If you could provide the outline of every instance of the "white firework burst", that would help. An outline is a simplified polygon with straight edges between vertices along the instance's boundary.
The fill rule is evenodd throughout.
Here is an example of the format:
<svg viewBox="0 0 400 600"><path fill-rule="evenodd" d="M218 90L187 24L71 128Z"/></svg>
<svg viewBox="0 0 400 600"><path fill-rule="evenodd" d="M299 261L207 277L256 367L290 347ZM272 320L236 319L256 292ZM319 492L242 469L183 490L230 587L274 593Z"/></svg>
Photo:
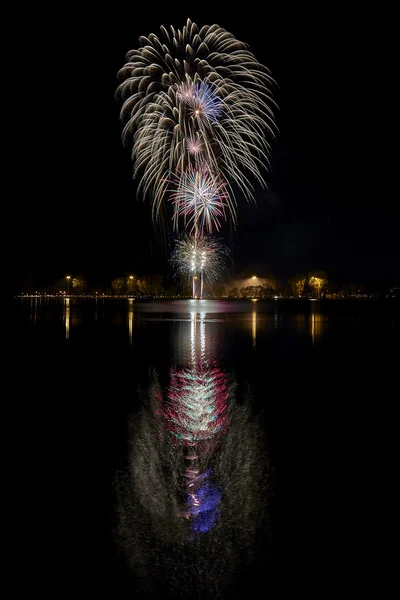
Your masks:
<svg viewBox="0 0 400 600"><path fill-rule="evenodd" d="M225 219L228 210L235 219L235 208L231 202L226 183L217 172L215 175L205 163L192 167L191 165L183 172L179 174L175 178L177 185L170 197L174 208L173 218L175 226L178 230L179 218L182 217L186 228L191 233L195 232L201 234L205 232L212 233L220 230L220 219Z"/></svg>
<svg viewBox="0 0 400 600"><path fill-rule="evenodd" d="M220 240L210 236L203 236L198 238L194 236L185 235L176 241L175 247L172 253L170 261L174 268L177 276L189 281L196 276L201 275L205 281L214 282L222 279L228 272L227 267L230 256L229 249Z"/></svg>

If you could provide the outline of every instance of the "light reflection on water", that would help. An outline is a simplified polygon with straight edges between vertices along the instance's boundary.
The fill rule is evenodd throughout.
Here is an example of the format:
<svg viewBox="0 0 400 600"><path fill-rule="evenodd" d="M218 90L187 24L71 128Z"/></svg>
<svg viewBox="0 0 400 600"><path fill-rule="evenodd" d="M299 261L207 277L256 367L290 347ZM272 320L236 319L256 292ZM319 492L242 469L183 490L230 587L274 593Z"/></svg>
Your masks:
<svg viewBox="0 0 400 600"><path fill-rule="evenodd" d="M310 325L311 333L311 337L313 345L314 345L323 332L324 322L323 316L320 314L319 305L315 301L311 305Z"/></svg>
<svg viewBox="0 0 400 600"><path fill-rule="evenodd" d="M20 321L41 330L45 321L64 321L64 330L62 338L72 345L76 344L81 348L86 345L91 346L97 338L100 342L105 333L104 324L108 326L109 342L132 349L135 344L135 337L141 335L145 329L149 332L154 331L162 324L171 331L171 352L178 345L186 346L188 342L184 324L189 321L191 314L207 315L207 321L214 324L215 329L221 332L233 330L244 335L247 330L252 348L256 352L260 352L271 334L282 335L285 339L297 337L302 345L309 344L313 346L328 342L330 338L340 334L347 335L367 329L371 323L398 333L399 323L397 314L386 314L386 306L381 311L374 308L369 315L368 302L361 303L353 309L356 303L348 303L349 311L341 309L345 304L337 304L339 311L335 310L334 302L329 305L320 302L248 301L179 300L146 302L129 299L118 301L99 299L82 301L74 298L55 299L27 298L20 301ZM45 331L55 342L59 332L59 328ZM23 334L29 337L29 329ZM126 326L125 335L120 335ZM358 306L362 309L359 315Z"/></svg>
<svg viewBox="0 0 400 600"><path fill-rule="evenodd" d="M254 306L252 314L252 337L253 347L256 348L257 330L257 313L256 306Z"/></svg>
<svg viewBox="0 0 400 600"><path fill-rule="evenodd" d="M23 343L29 342L30 327L36 331L36 338L42 346L67 343L69 348L80 350L84 348L90 350L100 345L135 351L144 344L148 345L149 336L169 334L169 351L173 356L178 351L185 353L190 340L185 330L192 314L198 314L199 323L205 317L211 328L220 334L214 338L222 353L229 355L231 351L229 336L234 345L233 349L239 347L232 340L240 338L240 345L244 349L248 344L257 355L269 350L272 341L279 340L293 351L308 350L313 347L325 346L340 338L366 335L372 326L375 335L393 336L399 333L399 320L397 311L388 311L388 305L371 302L349 302L267 301L182 300L143 302L132 299L118 300L96 300L28 298L20 301L20 312L18 316ZM63 330L56 326L58 321L63 323ZM159 345L156 340L154 349L157 354ZM47 322L54 322L54 327L46 326Z"/></svg>
<svg viewBox="0 0 400 600"><path fill-rule="evenodd" d="M70 329L70 298L65 298L65 335L66 339L69 339Z"/></svg>
<svg viewBox="0 0 400 600"><path fill-rule="evenodd" d="M134 312L133 299L129 299L128 302L129 302L128 317L129 338L129 346L132 347L133 327L133 320Z"/></svg>

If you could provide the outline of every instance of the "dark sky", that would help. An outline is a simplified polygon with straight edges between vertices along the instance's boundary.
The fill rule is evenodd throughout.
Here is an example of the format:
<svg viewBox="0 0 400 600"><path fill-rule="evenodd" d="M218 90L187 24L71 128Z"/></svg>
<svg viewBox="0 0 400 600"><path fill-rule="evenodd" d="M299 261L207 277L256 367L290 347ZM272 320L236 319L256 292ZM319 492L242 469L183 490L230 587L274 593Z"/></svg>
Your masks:
<svg viewBox="0 0 400 600"><path fill-rule="evenodd" d="M280 136L273 148L269 192L257 190L257 209L240 202L238 230L228 241L233 247L236 273L247 268L274 272L280 278L306 269L321 269L350 281L400 277L398 221L400 213L396 158L398 138L394 131L396 74L394 15L383 11L372 14L365 6L354 14L334 3L314 9L283 2L277 8L264 3L264 15L250 3L228 3L215 11L205 4L176 6L164 3L160 10L155 3L114 3L76 8L69 4L51 14L33 8L20 28L18 105L14 116L18 119L16 196L14 203L19 277L18 286L27 285L30 279L36 287L69 274L85 273L89 279L108 285L111 278L127 272L165 271L165 261L153 230L149 208L136 200L129 155L120 142L119 108L114 99L117 70L123 65L126 52L138 44L138 36L158 32L159 24L183 26L188 16L199 25L217 23L250 45L257 58L268 66L279 85L278 95Z"/></svg>

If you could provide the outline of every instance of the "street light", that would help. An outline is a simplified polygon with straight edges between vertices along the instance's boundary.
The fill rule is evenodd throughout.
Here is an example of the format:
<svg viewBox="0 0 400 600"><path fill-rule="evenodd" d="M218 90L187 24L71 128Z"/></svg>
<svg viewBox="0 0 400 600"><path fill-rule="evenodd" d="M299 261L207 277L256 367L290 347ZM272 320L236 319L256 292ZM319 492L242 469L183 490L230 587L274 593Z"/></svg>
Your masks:
<svg viewBox="0 0 400 600"><path fill-rule="evenodd" d="M69 292L70 286L70 281L71 277L69 276L67 276L66 279L67 279L68 287L68 297L70 292L70 290Z"/></svg>

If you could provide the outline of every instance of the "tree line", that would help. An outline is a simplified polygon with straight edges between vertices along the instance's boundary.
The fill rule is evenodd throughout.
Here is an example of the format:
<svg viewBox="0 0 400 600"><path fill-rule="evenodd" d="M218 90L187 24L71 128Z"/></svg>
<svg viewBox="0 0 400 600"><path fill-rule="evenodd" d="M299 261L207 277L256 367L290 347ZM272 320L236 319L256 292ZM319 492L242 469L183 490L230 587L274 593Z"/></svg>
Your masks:
<svg viewBox="0 0 400 600"><path fill-rule="evenodd" d="M80 295L84 294L99 295L104 294L108 296L112 295L117 296L123 296L127 295L136 297L157 296L155 297L166 296L171 296L176 295L175 286L171 285L166 285L164 278L161 274L137 276L138 275L126 275L117 277L112 280L110 286L105 288L98 285L89 285L87 278L84 275L80 274L71 278L71 293ZM65 292L65 284L63 287Z"/></svg>
<svg viewBox="0 0 400 600"><path fill-rule="evenodd" d="M240 299L253 298L261 299L277 297L298 298L335 298L360 297L384 293L388 289L389 285L367 284L358 282L348 284L328 275L325 271L318 270L307 274L301 273L285 280L279 280L272 274L258 278L252 277L238 278L234 281L219 282L207 285L205 289L205 297ZM69 283L64 279L53 285L51 291L58 293L69 293L73 295L84 295L129 296L141 298L150 297L162 297L191 296L190 285L186 282L172 282L168 280L161 274L145 275L127 274L116 277L110 282L109 286L91 285L83 274L78 274L70 277ZM252 285L252 279L257 279L257 285Z"/></svg>

